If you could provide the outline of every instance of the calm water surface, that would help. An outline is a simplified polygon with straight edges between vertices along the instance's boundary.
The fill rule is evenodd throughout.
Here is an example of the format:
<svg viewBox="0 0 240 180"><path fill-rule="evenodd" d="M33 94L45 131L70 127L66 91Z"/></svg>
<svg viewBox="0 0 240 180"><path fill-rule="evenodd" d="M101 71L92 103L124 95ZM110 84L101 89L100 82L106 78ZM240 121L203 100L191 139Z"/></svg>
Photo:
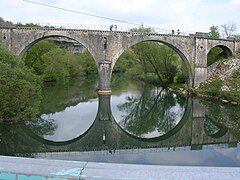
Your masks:
<svg viewBox="0 0 240 180"><path fill-rule="evenodd" d="M240 166L240 149L239 145L240 135L240 107L213 102L202 99L195 99L170 92L167 90L144 84L145 83L127 81L125 77L121 78L114 76L112 82L112 96L97 95L95 91L97 82L95 78L69 80L69 81L56 84L46 84L44 88L44 97L41 109L42 116L38 119L25 125L0 125L0 153L3 155L10 155L57 159L89 161L121 163L151 164L174 165L225 166Z"/></svg>

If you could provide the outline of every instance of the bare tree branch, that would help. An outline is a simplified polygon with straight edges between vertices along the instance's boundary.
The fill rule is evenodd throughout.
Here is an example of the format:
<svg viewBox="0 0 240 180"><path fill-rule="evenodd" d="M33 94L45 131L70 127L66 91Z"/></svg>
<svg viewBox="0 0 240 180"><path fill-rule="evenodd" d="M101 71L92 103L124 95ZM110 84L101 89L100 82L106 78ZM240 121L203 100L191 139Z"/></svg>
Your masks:
<svg viewBox="0 0 240 180"><path fill-rule="evenodd" d="M235 23L226 23L228 24L224 23L226 24L221 25L223 33L225 34L223 35L227 37L227 38L232 36L230 35L234 35L233 34L237 29L237 27Z"/></svg>

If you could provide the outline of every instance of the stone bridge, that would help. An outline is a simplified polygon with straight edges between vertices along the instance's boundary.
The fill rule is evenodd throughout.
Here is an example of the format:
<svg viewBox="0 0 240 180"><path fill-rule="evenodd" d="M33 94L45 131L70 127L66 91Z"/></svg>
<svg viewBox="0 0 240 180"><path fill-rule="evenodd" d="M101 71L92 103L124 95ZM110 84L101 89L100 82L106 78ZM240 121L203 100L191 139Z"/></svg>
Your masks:
<svg viewBox="0 0 240 180"><path fill-rule="evenodd" d="M40 135L35 134L33 130L26 126L19 126L19 128L9 129L4 126L0 127L0 153L11 155L18 153L29 153L54 152L98 151L105 150L135 149L154 148L167 148L172 149L179 147L191 147L192 150L200 150L205 145L220 144L224 144L228 147L236 147L239 140L235 136L228 128L220 124L217 125L219 130L209 135L206 131L204 125L206 118L205 114L207 110L198 100L191 100L189 99L182 119L176 126L165 134L158 137L150 138L141 138L133 135L127 132L117 124L111 112L110 95L99 95L99 109L95 120L91 127L78 137L67 141L53 141L45 139Z"/></svg>
<svg viewBox="0 0 240 180"><path fill-rule="evenodd" d="M207 79L207 55L212 48L219 47L229 56L234 55L240 50L240 39L209 39L206 33L198 33L187 36L167 34L146 33L111 31L90 30L70 29L48 28L36 28L0 27L0 43L21 58L22 58L25 52L33 45L39 41L51 37L64 37L69 38L78 42L85 46L91 54L95 61L97 68L98 68L99 80L98 86L99 92L111 92L110 84L112 71L117 60L124 51L135 44L145 41L153 41L162 43L168 46L174 50L180 55L188 70L189 86L196 87L202 82Z"/></svg>

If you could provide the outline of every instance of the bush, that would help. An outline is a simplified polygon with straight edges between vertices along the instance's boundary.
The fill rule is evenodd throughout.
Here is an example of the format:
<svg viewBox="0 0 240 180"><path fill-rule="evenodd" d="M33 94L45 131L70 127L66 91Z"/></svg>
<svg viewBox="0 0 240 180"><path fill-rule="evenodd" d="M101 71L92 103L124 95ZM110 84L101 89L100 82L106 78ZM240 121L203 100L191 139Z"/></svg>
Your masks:
<svg viewBox="0 0 240 180"><path fill-rule="evenodd" d="M220 95L221 87L222 87L223 81L221 80L215 79L217 80L214 80L209 83L209 82L204 84L204 85L200 87L201 92L205 93L206 94L213 96L218 95Z"/></svg>
<svg viewBox="0 0 240 180"><path fill-rule="evenodd" d="M240 95L239 91L224 91L223 93L222 91L222 96L226 99L230 101L235 101L240 102Z"/></svg>
<svg viewBox="0 0 240 180"><path fill-rule="evenodd" d="M39 113L39 109L41 98L41 82L39 78L35 75L24 65L18 59L15 55L11 53L7 50L0 46L0 100L1 98L0 105L0 123L11 122L12 123L30 119L35 117Z"/></svg>
<svg viewBox="0 0 240 180"><path fill-rule="evenodd" d="M182 83L182 84L187 82L187 75L180 71L181 72L178 72L174 78L174 83Z"/></svg>

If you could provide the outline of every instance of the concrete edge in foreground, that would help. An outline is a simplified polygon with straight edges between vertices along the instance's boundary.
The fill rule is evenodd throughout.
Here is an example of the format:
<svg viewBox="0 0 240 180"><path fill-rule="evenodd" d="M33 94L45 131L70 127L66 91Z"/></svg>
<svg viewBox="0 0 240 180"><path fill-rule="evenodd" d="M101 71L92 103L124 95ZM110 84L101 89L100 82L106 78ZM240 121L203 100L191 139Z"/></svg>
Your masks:
<svg viewBox="0 0 240 180"><path fill-rule="evenodd" d="M156 179L195 179L193 180L202 179L225 179L237 180L240 176L240 167L210 167L188 166L171 166L149 165L118 164L108 163L80 162L82 161L70 161L54 160L42 159L24 158L16 157L0 156L0 179L13 180L21 180L25 179L36 180L49 180L92 179L122 179L126 180L127 179L136 180L147 179L151 180Z"/></svg>

